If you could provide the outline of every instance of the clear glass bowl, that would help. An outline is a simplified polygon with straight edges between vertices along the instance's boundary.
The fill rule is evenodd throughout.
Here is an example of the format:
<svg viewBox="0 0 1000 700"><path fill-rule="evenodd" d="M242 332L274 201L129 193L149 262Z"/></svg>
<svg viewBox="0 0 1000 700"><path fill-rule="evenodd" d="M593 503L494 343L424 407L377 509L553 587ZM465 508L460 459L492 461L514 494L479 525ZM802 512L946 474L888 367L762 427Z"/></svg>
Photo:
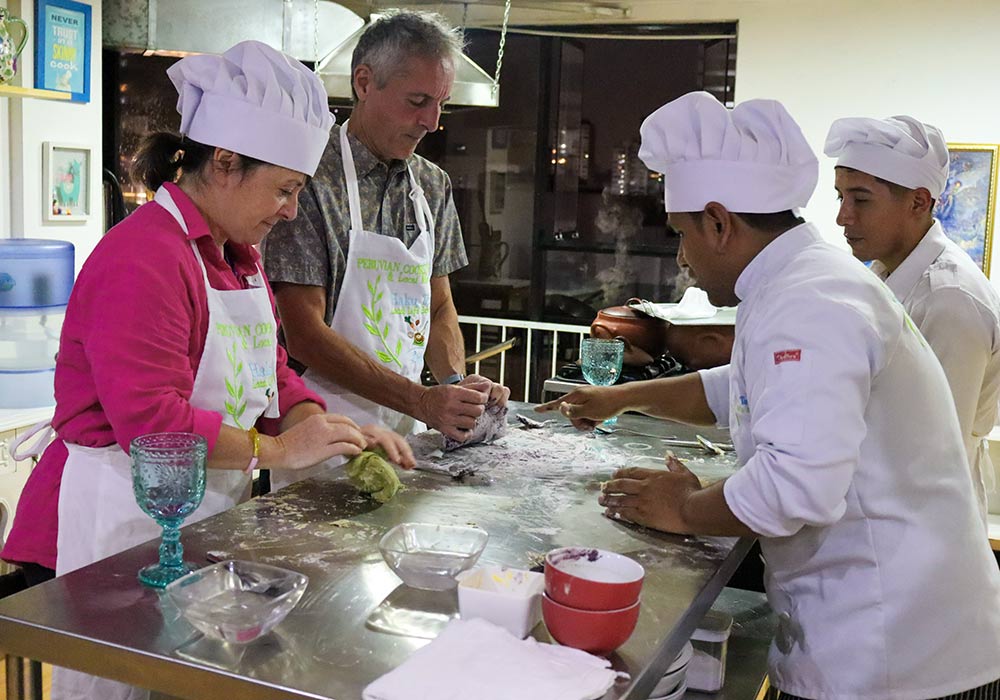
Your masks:
<svg viewBox="0 0 1000 700"><path fill-rule="evenodd" d="M379 549L388 566L409 586L426 590L447 590L457 586L455 576L475 564L488 542L488 533L481 528L470 526L459 526L418 523L401 523L384 534L379 543Z"/></svg>
<svg viewBox="0 0 1000 700"><path fill-rule="evenodd" d="M192 625L207 636L233 643L248 643L267 633L286 617L300 599L308 583L308 578L303 574L273 566L253 562L229 560L198 570L171 583L165 589L166 594Z"/></svg>

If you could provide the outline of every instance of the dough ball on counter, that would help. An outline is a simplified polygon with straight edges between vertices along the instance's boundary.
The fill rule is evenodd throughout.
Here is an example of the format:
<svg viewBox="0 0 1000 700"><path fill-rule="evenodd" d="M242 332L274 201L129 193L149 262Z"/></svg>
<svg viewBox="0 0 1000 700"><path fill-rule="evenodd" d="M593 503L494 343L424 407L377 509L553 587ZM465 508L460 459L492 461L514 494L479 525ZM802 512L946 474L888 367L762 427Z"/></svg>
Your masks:
<svg viewBox="0 0 1000 700"><path fill-rule="evenodd" d="M346 471L351 483L361 491L380 503L385 503L392 499L401 488L402 484L392 464L385 459L385 454L380 450L364 451L350 460L346 466Z"/></svg>

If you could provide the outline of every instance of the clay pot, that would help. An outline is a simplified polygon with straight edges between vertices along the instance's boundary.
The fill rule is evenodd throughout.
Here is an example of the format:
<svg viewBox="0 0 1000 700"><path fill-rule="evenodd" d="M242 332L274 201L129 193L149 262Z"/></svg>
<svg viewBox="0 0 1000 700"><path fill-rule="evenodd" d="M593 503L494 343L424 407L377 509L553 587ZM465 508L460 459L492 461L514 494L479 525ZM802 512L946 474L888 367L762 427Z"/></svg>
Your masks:
<svg viewBox="0 0 1000 700"><path fill-rule="evenodd" d="M592 337L601 338L610 338L621 337L626 343L626 357L625 364L634 365L648 364L652 359L665 351L667 339L667 331L670 324L666 321L648 316L627 306L615 306L600 310L592 324L590 332ZM646 357L634 357L635 353L630 354L630 350L640 350Z"/></svg>
<svg viewBox="0 0 1000 700"><path fill-rule="evenodd" d="M631 366L644 366L663 353L668 352L687 367L694 370L709 368L729 363L734 339L734 325L676 325L664 320L648 316L628 306L616 306L600 310L591 326L591 336L599 338L621 338L626 342L624 364Z"/></svg>

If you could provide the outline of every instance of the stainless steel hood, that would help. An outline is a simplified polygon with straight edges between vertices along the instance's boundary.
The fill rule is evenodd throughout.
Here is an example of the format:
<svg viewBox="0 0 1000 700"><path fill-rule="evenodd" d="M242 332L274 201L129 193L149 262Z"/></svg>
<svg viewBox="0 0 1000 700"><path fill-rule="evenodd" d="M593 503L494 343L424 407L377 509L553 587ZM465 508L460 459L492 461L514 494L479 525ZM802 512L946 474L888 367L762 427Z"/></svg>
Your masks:
<svg viewBox="0 0 1000 700"><path fill-rule="evenodd" d="M499 103L499 87L494 88L494 79L464 54L456 65L456 75L448 105L459 107L496 107ZM347 38L316 65L316 72L323 81L330 99L340 103L349 104L352 100L352 82L351 61L353 52L365 27L361 27Z"/></svg>
<svg viewBox="0 0 1000 700"><path fill-rule="evenodd" d="M148 54L181 55L192 53L221 53L239 41L255 39L287 53L302 61L314 62L327 54L365 24L359 16L337 3L317 0L158 0L104 0L102 7L103 43L105 47Z"/></svg>

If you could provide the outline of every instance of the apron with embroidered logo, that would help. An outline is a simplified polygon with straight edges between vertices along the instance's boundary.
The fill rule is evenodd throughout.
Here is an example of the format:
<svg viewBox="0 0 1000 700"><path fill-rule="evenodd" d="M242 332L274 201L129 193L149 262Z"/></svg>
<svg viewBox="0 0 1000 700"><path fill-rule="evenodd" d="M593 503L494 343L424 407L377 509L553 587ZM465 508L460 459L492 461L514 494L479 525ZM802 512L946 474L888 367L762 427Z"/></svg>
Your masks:
<svg viewBox="0 0 1000 700"><path fill-rule="evenodd" d="M220 412L224 424L244 430L253 426L259 417L279 418L276 373L276 331L272 305L260 271L248 280L251 288L240 290L213 290L196 242L190 244L203 273L209 316L204 348L189 402L195 408ZM61 483L58 510L57 575L61 575L161 535L159 526L137 506L132 488L130 457L117 444L97 449L66 443L68 454ZM201 506L185 520L187 525L226 510L250 497L251 477L240 470L207 469L206 492ZM53 699L81 698L136 699L146 697L146 691L60 668L53 675ZM187 234L187 226L168 190L161 186L154 200L170 213Z"/></svg>
<svg viewBox="0 0 1000 700"><path fill-rule="evenodd" d="M400 238L364 230L358 181L345 123L340 130L340 142L350 211L351 225L345 272L330 327L384 367L419 384L430 323L430 285L434 248L432 212L411 168L407 165L410 188L409 197L413 204L419 235L408 249ZM404 436L423 428L413 418L352 393L318 373L307 370L303 376L306 386L324 398L328 412L346 415L360 425L376 422ZM294 471L272 470L271 485L275 489L320 473L326 468L344 463L344 458L336 457L312 469Z"/></svg>

